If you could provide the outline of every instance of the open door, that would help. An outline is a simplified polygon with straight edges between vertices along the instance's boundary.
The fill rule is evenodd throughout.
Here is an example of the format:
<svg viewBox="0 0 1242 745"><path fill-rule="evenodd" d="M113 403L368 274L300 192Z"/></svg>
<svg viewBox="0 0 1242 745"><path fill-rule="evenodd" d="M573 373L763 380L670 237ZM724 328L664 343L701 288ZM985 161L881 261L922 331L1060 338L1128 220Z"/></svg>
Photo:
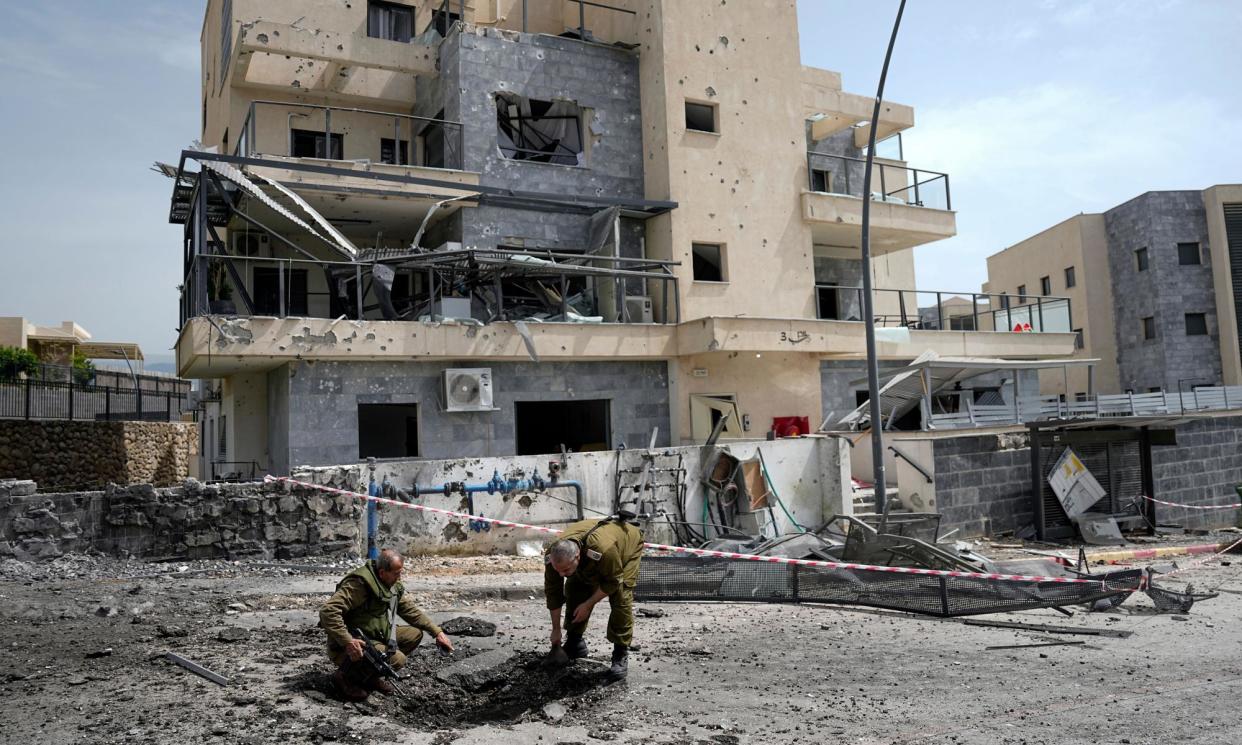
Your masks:
<svg viewBox="0 0 1242 745"><path fill-rule="evenodd" d="M743 436L741 420L734 394L714 395L697 394L690 396L691 436L696 441L705 441L711 434L715 426L722 419L726 420L720 434L720 438L739 438Z"/></svg>

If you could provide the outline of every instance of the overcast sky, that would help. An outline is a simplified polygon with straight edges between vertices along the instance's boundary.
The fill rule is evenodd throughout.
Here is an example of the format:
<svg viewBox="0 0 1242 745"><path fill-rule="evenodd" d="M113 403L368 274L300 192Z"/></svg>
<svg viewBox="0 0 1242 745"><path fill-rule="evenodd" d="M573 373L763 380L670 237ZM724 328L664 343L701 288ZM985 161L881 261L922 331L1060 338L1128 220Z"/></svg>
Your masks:
<svg viewBox="0 0 1242 745"><path fill-rule="evenodd" d="M1100 211L1151 189L1199 189L1215 183L1242 181L1242 106L1237 74L1242 70L1242 3L1231 0L1027 0L910 0L888 80L887 98L916 107L916 126L905 138L910 165L950 173L959 236L916 250L919 287L971 292L985 280L985 256L1079 212ZM198 74L202 1L64 0L56 3L5 3L7 22L0 27L0 153L1 315L23 315L43 324L75 319L101 340L133 340L142 345L150 360L167 359L176 334L181 231L166 222L170 182L146 169L153 160L171 160L199 131ZM873 95L897 1L799 0L803 63L840 71L850 92Z"/></svg>

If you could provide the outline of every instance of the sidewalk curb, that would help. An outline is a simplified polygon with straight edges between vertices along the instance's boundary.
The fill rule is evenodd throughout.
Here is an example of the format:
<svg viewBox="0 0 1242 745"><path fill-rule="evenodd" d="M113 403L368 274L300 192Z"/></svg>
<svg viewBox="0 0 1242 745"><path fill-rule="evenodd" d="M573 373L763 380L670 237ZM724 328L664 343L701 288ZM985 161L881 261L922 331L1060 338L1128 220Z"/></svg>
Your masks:
<svg viewBox="0 0 1242 745"><path fill-rule="evenodd" d="M1179 556L1213 554L1220 552L1232 545L1233 541L1230 542L1181 546L1172 546L1144 549L1130 549L1098 552L1086 555L1089 561L1113 563L1140 560L1156 559Z"/></svg>

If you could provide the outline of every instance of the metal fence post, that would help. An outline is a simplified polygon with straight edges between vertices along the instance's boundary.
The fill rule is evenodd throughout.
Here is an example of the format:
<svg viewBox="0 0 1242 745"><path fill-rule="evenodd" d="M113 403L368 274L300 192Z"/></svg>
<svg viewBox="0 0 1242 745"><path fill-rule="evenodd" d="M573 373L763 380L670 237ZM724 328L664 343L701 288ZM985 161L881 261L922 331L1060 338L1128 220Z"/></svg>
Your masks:
<svg viewBox="0 0 1242 745"><path fill-rule="evenodd" d="M143 416L142 396L142 392L141 388L135 387L136 413L137 420L142 420Z"/></svg>
<svg viewBox="0 0 1242 745"><path fill-rule="evenodd" d="M110 404L111 394L111 387L105 387L104 391L105 393L105 420L111 420L111 408Z"/></svg>
<svg viewBox="0 0 1242 745"><path fill-rule="evenodd" d="M922 206L919 189L919 178L917 169L912 169L913 173L914 189L914 204L918 206Z"/></svg>
<svg viewBox="0 0 1242 745"><path fill-rule="evenodd" d="M331 136L331 109L326 107L325 108L325 143L324 158L330 160L332 159ZM342 159L344 155L342 151Z"/></svg>
<svg viewBox="0 0 1242 745"><path fill-rule="evenodd" d="M528 31L528 0L522 0L522 30L524 33Z"/></svg>
<svg viewBox="0 0 1242 745"><path fill-rule="evenodd" d="M71 379L71 381L68 386L68 418L71 422L74 418L75 392L75 386Z"/></svg>
<svg viewBox="0 0 1242 745"><path fill-rule="evenodd" d="M29 376L25 380L25 395L24 418L29 421L31 412L31 380Z"/></svg>

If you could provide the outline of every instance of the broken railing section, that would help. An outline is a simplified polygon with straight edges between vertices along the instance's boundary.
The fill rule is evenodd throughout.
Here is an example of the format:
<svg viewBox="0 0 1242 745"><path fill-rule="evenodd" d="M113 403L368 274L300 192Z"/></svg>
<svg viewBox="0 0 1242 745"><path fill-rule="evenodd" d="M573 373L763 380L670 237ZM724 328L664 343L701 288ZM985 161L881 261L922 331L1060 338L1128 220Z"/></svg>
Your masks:
<svg viewBox="0 0 1242 745"><path fill-rule="evenodd" d="M169 222L184 225L184 277L181 320L206 315L289 316L386 320L470 320L485 323L501 320L588 322L680 322L680 309L674 261L621 256L621 216L643 219L673 209L675 203L543 194L283 161L269 161L184 150L178 167L156 165L158 170L175 179ZM407 249L360 249L291 188L246 168L252 166L274 166L313 173L438 187L461 193L433 204ZM581 251L528 248L464 248L452 241L433 251L419 245L432 214L463 201L526 210L538 209L581 216L586 241ZM272 246L271 256L248 255L222 238L221 228L265 236ZM272 213L308 238L303 246L266 222ZM308 273L322 272L324 289L312 293ZM186 172L187 159L200 162L199 172Z"/></svg>

